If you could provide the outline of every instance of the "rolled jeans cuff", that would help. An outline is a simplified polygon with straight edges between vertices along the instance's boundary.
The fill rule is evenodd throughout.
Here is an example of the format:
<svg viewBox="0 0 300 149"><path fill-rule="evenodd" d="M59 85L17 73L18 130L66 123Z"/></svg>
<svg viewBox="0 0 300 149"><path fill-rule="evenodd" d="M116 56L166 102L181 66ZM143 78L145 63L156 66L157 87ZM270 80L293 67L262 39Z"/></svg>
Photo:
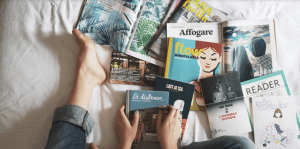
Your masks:
<svg viewBox="0 0 300 149"><path fill-rule="evenodd" d="M87 111L83 108L79 106L73 105L67 105L60 107L56 108L55 113L54 111L53 123L59 121L63 121L68 122L75 125L80 126L84 129L86 135L87 135L91 132L93 127L95 123L92 118Z"/></svg>

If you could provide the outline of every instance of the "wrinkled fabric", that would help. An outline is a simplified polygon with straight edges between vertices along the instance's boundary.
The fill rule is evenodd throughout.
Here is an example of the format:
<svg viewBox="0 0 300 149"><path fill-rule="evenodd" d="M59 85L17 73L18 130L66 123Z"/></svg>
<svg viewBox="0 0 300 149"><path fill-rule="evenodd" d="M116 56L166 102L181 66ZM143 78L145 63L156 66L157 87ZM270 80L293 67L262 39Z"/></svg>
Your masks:
<svg viewBox="0 0 300 149"><path fill-rule="evenodd" d="M76 65L76 59L79 49L77 42L71 32L78 19L83 0L0 0L0 140L1 148L20 148L24 149L43 148L46 144L51 126L54 110L65 103L69 96L75 79ZM299 84L300 53L299 49L300 29L298 26L300 23L298 7L300 7L300 2L296 1L284 1L274 0L262 1L245 0L241 1L235 0L212 0L208 2L213 6L229 14L229 17L233 19L251 19L274 18L276 25L276 36L279 68L284 70L292 95L300 97ZM96 87L93 92L89 112L95 121L95 125L91 133L87 138L87 142L93 142L100 148L114 148L116 143L116 138L114 128L113 128L117 111L120 106L125 103L125 90L139 90L137 89L149 90L154 88L128 85L112 85L106 82L102 85ZM189 117L184 136L183 146L195 141L203 141L211 138L206 113L202 111L191 111ZM95 48L101 64L108 73L109 73L111 50L103 47L102 50L99 45ZM243 134L243 136L248 136L248 134Z"/></svg>

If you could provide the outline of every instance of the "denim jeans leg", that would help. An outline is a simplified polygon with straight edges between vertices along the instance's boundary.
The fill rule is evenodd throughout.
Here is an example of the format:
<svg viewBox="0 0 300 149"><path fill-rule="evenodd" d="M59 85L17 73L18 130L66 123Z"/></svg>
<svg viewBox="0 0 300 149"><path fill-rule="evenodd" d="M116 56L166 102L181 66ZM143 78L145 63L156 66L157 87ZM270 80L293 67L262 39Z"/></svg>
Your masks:
<svg viewBox="0 0 300 149"><path fill-rule="evenodd" d="M182 149L254 149L255 147L253 142L247 138L243 137L233 136L223 136L211 140L200 142L194 142L187 146L182 147Z"/></svg>
<svg viewBox="0 0 300 149"><path fill-rule="evenodd" d="M86 141L86 137L91 131L94 125L94 122L87 111L81 107L74 105L65 105L67 106L60 107L55 110L54 115L52 126L50 130L49 137L47 142L46 149L84 149Z"/></svg>

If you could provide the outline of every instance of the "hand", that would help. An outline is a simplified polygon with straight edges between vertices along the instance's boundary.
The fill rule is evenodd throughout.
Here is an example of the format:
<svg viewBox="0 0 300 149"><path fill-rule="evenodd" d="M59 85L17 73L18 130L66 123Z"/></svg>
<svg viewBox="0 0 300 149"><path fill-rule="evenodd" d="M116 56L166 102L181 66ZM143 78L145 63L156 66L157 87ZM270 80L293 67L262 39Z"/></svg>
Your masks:
<svg viewBox="0 0 300 149"><path fill-rule="evenodd" d="M117 143L118 141L117 148L120 149L130 149L133 141L136 135L138 126L139 119L139 115L137 111L135 112L134 117L133 124L131 125L124 112L125 106L124 104L119 110L116 117L115 128L116 133L117 137Z"/></svg>
<svg viewBox="0 0 300 149"><path fill-rule="evenodd" d="M177 149L177 142L181 133L182 129L181 130L180 115L179 110L174 108L173 106L169 106L170 110L169 114L166 117L162 124L162 112L159 113L157 117L157 123L156 128L157 132L157 136L162 148L163 149Z"/></svg>
<svg viewBox="0 0 300 149"><path fill-rule="evenodd" d="M102 66L98 63L94 42L87 36L81 33L78 29L74 29L73 32L74 36L75 36L79 43L81 48L77 59L77 67L78 75L83 78L94 87L98 85L103 83L106 79L106 74Z"/></svg>
<svg viewBox="0 0 300 149"><path fill-rule="evenodd" d="M90 143L89 145L89 149L99 149L94 143Z"/></svg>

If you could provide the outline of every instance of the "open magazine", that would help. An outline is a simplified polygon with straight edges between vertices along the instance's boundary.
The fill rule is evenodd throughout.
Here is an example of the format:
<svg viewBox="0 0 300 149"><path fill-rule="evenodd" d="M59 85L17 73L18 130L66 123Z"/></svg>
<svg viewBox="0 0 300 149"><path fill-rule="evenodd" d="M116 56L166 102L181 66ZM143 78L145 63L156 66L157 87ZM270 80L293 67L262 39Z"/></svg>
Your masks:
<svg viewBox="0 0 300 149"><path fill-rule="evenodd" d="M164 67L164 63L158 61L146 55L144 48L150 40L156 31L159 27L160 22L162 22L168 9L171 5L173 1L165 0L86 0L83 10L80 17L76 28L86 35L90 37L94 42L111 48L135 57L152 63L160 66Z"/></svg>

